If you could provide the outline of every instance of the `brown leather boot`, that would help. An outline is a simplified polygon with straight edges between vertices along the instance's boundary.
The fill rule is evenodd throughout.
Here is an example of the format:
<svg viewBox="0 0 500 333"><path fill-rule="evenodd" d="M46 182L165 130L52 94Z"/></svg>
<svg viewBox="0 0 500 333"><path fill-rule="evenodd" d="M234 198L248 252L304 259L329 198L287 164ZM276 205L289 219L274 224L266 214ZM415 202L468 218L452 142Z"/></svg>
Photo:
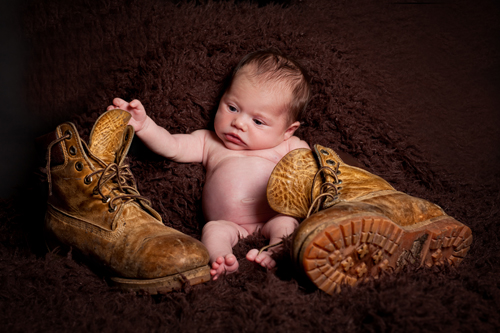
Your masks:
<svg viewBox="0 0 500 333"><path fill-rule="evenodd" d="M210 280L208 253L202 242L164 225L159 214L151 208L150 202L139 194L131 171L124 161L134 134L133 128L127 124L131 116L128 112L116 109L106 112L97 120L91 133L88 147L80 138L77 130L73 123L65 123L57 127L56 131L45 136L43 140L47 143L47 174L49 182L49 195L45 223L45 228L51 241L56 241L77 250L110 270L116 276L110 279L118 286L126 289L143 290L154 294L180 288L186 281L192 285Z"/></svg>
<svg viewBox="0 0 500 333"><path fill-rule="evenodd" d="M397 191L383 179L362 169L345 164L333 150L316 145L313 152L307 149L298 149L291 152L282 159L275 168L268 183L267 194L270 206L279 213L305 219L294 233L292 246L293 258L303 272L321 289L330 294L341 289L339 285L347 283L351 285L368 277L378 277L384 270L396 271L408 263L430 266L448 262L457 266L467 253L472 242L472 234L469 228L448 215L438 206L425 200Z"/></svg>

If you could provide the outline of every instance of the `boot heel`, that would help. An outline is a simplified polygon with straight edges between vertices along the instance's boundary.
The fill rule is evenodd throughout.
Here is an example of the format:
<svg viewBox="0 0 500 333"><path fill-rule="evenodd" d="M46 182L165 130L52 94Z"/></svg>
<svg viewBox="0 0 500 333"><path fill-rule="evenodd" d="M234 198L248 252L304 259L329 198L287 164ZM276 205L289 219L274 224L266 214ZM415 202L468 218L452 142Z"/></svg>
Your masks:
<svg viewBox="0 0 500 333"><path fill-rule="evenodd" d="M458 266L469 250L473 239L471 229L450 217L445 217L429 225L427 232L429 233L429 239L427 252L423 256L422 265L429 267L436 265L441 265L446 262L452 265Z"/></svg>

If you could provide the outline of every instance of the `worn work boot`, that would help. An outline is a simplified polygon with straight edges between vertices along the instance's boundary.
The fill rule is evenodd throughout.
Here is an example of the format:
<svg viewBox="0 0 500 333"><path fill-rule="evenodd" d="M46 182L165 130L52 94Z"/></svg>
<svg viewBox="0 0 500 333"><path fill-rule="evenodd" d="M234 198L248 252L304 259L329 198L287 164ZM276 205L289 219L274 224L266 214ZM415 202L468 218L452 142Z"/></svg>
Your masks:
<svg viewBox="0 0 500 333"><path fill-rule="evenodd" d="M448 215L438 206L425 200L397 191L383 179L362 169L345 164L333 150L316 145L313 152L307 149L298 149L291 152L282 159L275 168L268 183L267 193L269 205L277 212L299 218L305 218L293 235L292 251L294 261L313 283L329 294L340 290L340 284L353 284L368 277L378 277L382 271L396 271L408 263L430 266L447 262L457 266L467 253L472 242L472 234L469 228Z"/></svg>
<svg viewBox="0 0 500 333"><path fill-rule="evenodd" d="M127 125L131 115L124 110L115 109L105 113L97 120L91 133L88 147L80 138L77 130L73 123L65 123L57 127L56 131L42 138L47 148L47 164L46 171L49 184L49 193L45 224L46 232L50 243L62 244L77 250L85 256L105 266L112 274L111 280L121 288L145 291L154 294L180 288L187 282L193 285L210 280L209 255L202 242L164 225L159 214L151 208L150 202L139 194L131 171L124 161L134 134L133 128Z"/></svg>

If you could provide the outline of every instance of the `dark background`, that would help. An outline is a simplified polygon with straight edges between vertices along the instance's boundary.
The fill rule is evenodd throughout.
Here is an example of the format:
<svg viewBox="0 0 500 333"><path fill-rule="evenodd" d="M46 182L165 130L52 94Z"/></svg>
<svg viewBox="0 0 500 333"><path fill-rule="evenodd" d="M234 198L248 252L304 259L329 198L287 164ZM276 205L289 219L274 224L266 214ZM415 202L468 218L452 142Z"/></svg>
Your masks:
<svg viewBox="0 0 500 333"><path fill-rule="evenodd" d="M343 22L347 31L358 30L357 34L346 36L352 44L352 55L372 73L378 73L393 80L394 91L387 91L385 97L389 112L393 112L396 119L402 108L410 110L409 117L399 119L399 131L418 143L432 163L443 165L449 172L458 173L464 177L485 181L498 174L500 158L500 112L493 106L500 104L500 84L498 8L494 1L466 2L452 6L450 1L386 1L379 9L387 4L394 6L422 7L410 15L418 15L418 26L410 21L407 27L403 26L397 37L387 33L384 23L391 20L391 12L385 8L388 14L376 13L372 19L362 3L349 6L354 19ZM14 192L20 192L26 184L26 175L32 162L34 137L52 130L56 125L69 119L76 113L74 106L69 104L66 112L44 112L35 105L29 106L27 102L30 98L26 86L26 77L32 44L23 32L20 20L21 11L31 1L7 0L2 2L1 21L0 97L3 122L0 134L0 154L5 158L0 165L1 188L0 197L6 198ZM334 35L339 28L324 14L322 25ZM244 3L292 5L293 1L236 1ZM388 43L394 43L410 52L395 53L386 47ZM469 169L462 168L466 158ZM413 86L420 86L416 92Z"/></svg>
<svg viewBox="0 0 500 333"><path fill-rule="evenodd" d="M26 64L29 54L29 45L22 31L20 19L20 10L22 6L22 1L8 0L2 2L0 14L0 35L1 40L0 63L0 99L3 105L1 113L3 119L0 134L0 153L3 158L0 164L0 175L2 182L0 189L0 197L6 198L19 189L20 184L22 184L30 167L26 164L31 162L30 155L34 152L29 147L33 144L34 130L42 128L36 126L37 122L34 118L39 117L33 112L29 112L26 103L25 75L26 71Z"/></svg>
<svg viewBox="0 0 500 333"><path fill-rule="evenodd" d="M378 13L370 20L370 11L364 8L364 3L349 6L353 19L344 21L346 31L358 31L342 38L349 38L353 48L350 53L372 73L378 73L393 80L394 91L386 91L384 97L388 111L393 112L395 119L402 108L410 110L410 117L400 118L399 131L414 140L434 164L441 165L451 172L480 181L488 180L498 174L500 157L500 112L493 105L499 105L500 69L499 52L498 6L493 1L467 2L452 6L449 1L410 1L394 2L386 1L384 5L422 7L410 15L419 14L417 26L410 21L407 27L403 25L397 37L387 33L384 23L391 20L391 12L385 8L387 14ZM26 87L28 67L32 46L22 28L20 19L21 9L26 8L29 1L6 0L2 2L1 21L0 97L3 122L0 134L0 154L5 158L0 165L1 180L0 196L5 198L21 190L25 184L34 152L32 144L35 137L50 131L58 124L71 118L76 112L74 105L68 105L66 112L60 110L50 113L28 104L30 97ZM328 21L334 18L323 12L322 25L338 38L339 28ZM268 3L290 5L294 1L239 1L239 3L258 3L261 7ZM387 48L388 43L394 43L410 52L394 54L392 49ZM467 170L463 169L464 159L473 166ZM418 92L413 88L418 85Z"/></svg>

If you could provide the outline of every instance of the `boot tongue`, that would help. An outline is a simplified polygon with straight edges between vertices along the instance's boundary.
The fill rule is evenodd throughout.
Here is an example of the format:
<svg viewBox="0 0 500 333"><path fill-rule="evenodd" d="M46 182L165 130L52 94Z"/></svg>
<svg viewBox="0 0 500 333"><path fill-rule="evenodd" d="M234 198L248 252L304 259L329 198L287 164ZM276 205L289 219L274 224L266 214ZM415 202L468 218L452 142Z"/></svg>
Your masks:
<svg viewBox="0 0 500 333"><path fill-rule="evenodd" d="M115 162L117 154L121 154L122 147L126 140L124 133L127 127L128 122L131 117L130 113L119 109L114 109L104 113L98 118L91 132L89 142L89 150L97 157L107 164Z"/></svg>

